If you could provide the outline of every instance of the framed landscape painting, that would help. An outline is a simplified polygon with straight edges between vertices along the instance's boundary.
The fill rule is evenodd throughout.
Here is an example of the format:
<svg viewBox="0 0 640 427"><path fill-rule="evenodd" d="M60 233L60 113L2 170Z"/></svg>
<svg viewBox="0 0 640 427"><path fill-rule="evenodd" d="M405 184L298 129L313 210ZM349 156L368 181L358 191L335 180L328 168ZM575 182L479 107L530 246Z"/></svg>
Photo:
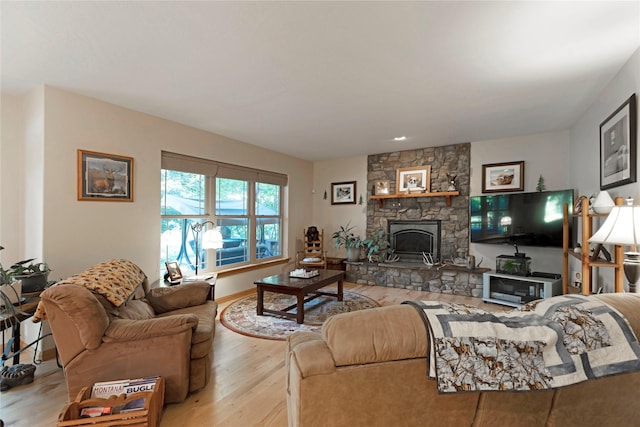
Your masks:
<svg viewBox="0 0 640 427"><path fill-rule="evenodd" d="M600 189L603 190L618 186L636 181L636 157L637 137L636 98L634 94L600 124Z"/></svg>
<svg viewBox="0 0 640 427"><path fill-rule="evenodd" d="M78 180L77 184L78 200L85 201L110 201L133 202L133 158L83 150L78 150L77 156L78 168Z"/></svg>
<svg viewBox="0 0 640 427"><path fill-rule="evenodd" d="M332 183L331 203L332 205L341 204L356 204L356 181L350 181L346 182Z"/></svg>
<svg viewBox="0 0 640 427"><path fill-rule="evenodd" d="M486 164L482 166L482 193L512 192L524 191L524 161L517 161L519 162L502 163Z"/></svg>

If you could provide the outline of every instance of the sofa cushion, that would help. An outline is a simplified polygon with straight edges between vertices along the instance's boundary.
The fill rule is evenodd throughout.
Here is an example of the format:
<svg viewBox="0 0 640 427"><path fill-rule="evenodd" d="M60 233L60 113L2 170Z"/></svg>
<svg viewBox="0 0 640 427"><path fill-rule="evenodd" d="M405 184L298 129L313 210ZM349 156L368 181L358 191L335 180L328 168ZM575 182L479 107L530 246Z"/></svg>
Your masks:
<svg viewBox="0 0 640 427"><path fill-rule="evenodd" d="M116 316L121 319L138 320L143 320L155 318L155 314L153 308L146 302L142 300L132 300L127 302L125 307L121 310L120 310Z"/></svg>
<svg viewBox="0 0 640 427"><path fill-rule="evenodd" d="M198 359L206 356L211 350L215 329L215 320L217 309L217 304L213 301L207 301L205 303L195 306L174 310L160 315L157 317L166 317L185 314L195 314L198 318L198 323L192 335L191 359Z"/></svg>
<svg viewBox="0 0 640 427"><path fill-rule="evenodd" d="M427 336L424 324L416 310L407 310L407 305L394 305L347 313L343 313L332 316L322 325L322 335L333 354L336 366L371 363L425 357L428 345ZM398 334L398 330L403 330L402 334Z"/></svg>
<svg viewBox="0 0 640 427"><path fill-rule="evenodd" d="M146 299L153 308L156 314L160 314L179 309L203 304L206 301L210 291L210 285L206 282L196 282L168 287L152 288L146 295Z"/></svg>

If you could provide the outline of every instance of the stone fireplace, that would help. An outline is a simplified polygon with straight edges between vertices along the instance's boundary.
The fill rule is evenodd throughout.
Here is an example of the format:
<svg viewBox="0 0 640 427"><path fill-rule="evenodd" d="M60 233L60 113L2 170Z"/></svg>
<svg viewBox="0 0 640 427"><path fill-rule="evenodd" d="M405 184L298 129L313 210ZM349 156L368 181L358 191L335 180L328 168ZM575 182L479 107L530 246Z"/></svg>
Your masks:
<svg viewBox="0 0 640 427"><path fill-rule="evenodd" d="M347 281L356 283L471 296L482 296L482 273L488 269L470 269L448 265L442 268L431 268L422 263L422 252L430 252L439 260L449 262L456 258L466 258L469 254L469 193L470 171L470 143L458 144L379 154L368 156L367 195L373 194L377 181L388 181L391 192L395 194L397 169L430 165L430 193L446 191L449 184L448 175L454 176L460 195L451 197L450 205L444 196L424 197L419 195L385 199L380 206L377 200L369 200L367 206L367 236L371 236L378 230L386 230L391 237L389 241L402 261L394 263L347 262Z"/></svg>
<svg viewBox="0 0 640 427"><path fill-rule="evenodd" d="M400 262L422 262L423 256L423 252L431 254L434 259L440 259L440 246L441 224L439 220L389 220L388 227L389 242Z"/></svg>

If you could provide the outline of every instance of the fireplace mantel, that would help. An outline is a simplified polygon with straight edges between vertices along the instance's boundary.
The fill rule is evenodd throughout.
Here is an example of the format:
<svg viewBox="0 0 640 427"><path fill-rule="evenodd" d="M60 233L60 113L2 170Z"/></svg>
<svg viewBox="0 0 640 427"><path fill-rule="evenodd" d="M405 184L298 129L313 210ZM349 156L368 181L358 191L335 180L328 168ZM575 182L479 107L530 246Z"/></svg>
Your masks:
<svg viewBox="0 0 640 427"><path fill-rule="evenodd" d="M381 210L383 207L383 203L385 199L411 198L424 197L445 197L447 207L451 206L451 197L460 195L459 191L448 191L444 192L440 192L418 193L411 193L407 194L399 193L387 195L376 195L370 196L370 199L378 201L378 205Z"/></svg>

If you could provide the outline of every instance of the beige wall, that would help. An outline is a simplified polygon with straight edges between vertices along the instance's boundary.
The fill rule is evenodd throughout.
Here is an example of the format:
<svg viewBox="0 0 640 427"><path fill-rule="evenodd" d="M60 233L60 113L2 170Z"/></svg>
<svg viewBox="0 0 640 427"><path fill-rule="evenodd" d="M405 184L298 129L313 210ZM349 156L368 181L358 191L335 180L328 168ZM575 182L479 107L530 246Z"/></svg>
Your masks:
<svg viewBox="0 0 640 427"><path fill-rule="evenodd" d="M570 147L571 165L571 186L576 189L577 195L596 195L599 191L599 164L600 124L634 93L636 94L637 107L640 107L640 49L638 49L598 98L581 117L571 129L571 143ZM633 197L637 206L640 202L640 169L636 169L639 180L633 183L613 188L608 190L613 199L618 196L625 197ZM614 280L612 268L597 268L594 274L592 291L596 291L601 286L605 292L612 292ZM580 265L576 260L571 259L570 277L573 277L574 272L579 271ZM593 223L594 232L601 224L602 220Z"/></svg>
<svg viewBox="0 0 640 427"><path fill-rule="evenodd" d="M2 231L2 246L19 247L25 241L21 256L40 257L48 262L53 269L52 278L64 278L100 261L118 257L129 259L139 264L153 282L163 274L159 267L160 241L160 171L161 151L165 150L283 173L289 175L289 185L286 194L284 237L293 255L297 233L289 234L288 229L297 230L306 226L312 216L312 200L310 190L313 180L311 163L220 136L51 87L39 88L41 103L27 102L33 95L23 98L3 97L2 101L9 113L3 115L2 154L13 151L15 146L28 146L38 160L35 171L27 173L21 178L30 195L22 202L19 187L5 185L6 179L13 179L11 174L31 163L26 162L5 168L6 161L2 160L2 230L13 227L8 218L26 218L29 225L17 233ZM134 157L134 203L77 201L77 149ZM217 298L251 288L254 279L286 270L284 265L236 275L219 280L216 289ZM21 105L33 105L24 109L22 123L35 124L33 135L11 128L20 122L4 121L15 117ZM19 206L8 206L5 199ZM295 208L288 209L292 200ZM38 138L38 126L42 137Z"/></svg>
<svg viewBox="0 0 640 427"><path fill-rule="evenodd" d="M525 173L524 177L525 191L530 192L535 191L541 174L547 190L560 190L572 188L570 184L570 158L569 154L570 140L570 135L568 131L535 134L503 139L472 142L471 147L471 176L470 195L482 195L482 165L487 164L525 160ZM532 260L532 271L562 273L562 248L519 247L519 252L525 252ZM498 255L511 255L515 253L515 249L510 245L470 244L470 254L475 255L477 263L482 260L482 267L495 269L495 260Z"/></svg>
<svg viewBox="0 0 640 427"><path fill-rule="evenodd" d="M324 229L325 237L325 246L329 256L335 256L346 257L346 250L342 248L334 248L331 235L340 226L349 224L355 227L353 231L364 239L366 232L366 207L370 193L367 189L367 155L348 158L343 158L327 161L314 162L313 195L313 209L312 224ZM331 205L331 183L343 182L356 181L356 204ZM363 205L358 205L361 195L363 200ZM323 199L325 190L327 194L327 199ZM301 229L298 234L303 234Z"/></svg>

